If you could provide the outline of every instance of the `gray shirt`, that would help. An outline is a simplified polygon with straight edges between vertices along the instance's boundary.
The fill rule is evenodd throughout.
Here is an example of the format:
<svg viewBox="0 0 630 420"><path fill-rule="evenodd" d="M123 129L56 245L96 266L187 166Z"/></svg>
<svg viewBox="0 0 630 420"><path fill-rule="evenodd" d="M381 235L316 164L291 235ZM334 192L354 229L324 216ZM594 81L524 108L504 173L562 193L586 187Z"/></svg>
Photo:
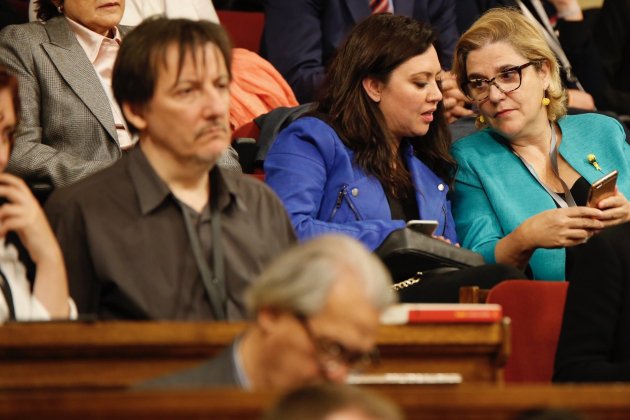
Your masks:
<svg viewBox="0 0 630 420"><path fill-rule="evenodd" d="M73 185L56 191L47 202L46 211L63 251L68 271L70 292L81 314L96 314L99 318L138 319L213 319L213 312L192 251L181 208L167 186L153 169L140 148L136 148L112 166ZM221 237L224 256L227 318L233 320L244 319L243 291L272 259L295 242L295 235L283 205L271 190L259 181L246 175L228 173L215 167L218 174L217 202L221 215ZM212 248L215 240L209 232L208 213L202 212L197 224L209 265L212 269Z"/></svg>

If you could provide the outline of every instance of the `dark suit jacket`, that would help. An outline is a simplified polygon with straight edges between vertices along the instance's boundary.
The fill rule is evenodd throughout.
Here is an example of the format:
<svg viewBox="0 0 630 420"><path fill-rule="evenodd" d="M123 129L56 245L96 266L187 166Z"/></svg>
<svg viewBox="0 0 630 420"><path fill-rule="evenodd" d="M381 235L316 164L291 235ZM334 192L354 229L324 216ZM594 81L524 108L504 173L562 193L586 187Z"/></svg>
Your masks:
<svg viewBox="0 0 630 420"><path fill-rule="evenodd" d="M265 24L261 46L261 52L280 72L290 84L298 100L302 103L311 101L324 79L324 67L350 30L360 21L370 15L369 0L268 0L265 4ZM394 0L395 14L409 16L424 22L430 22L439 35L440 50L439 57L443 67L450 68L455 45L458 37L455 16L454 0Z"/></svg>
<svg viewBox="0 0 630 420"><path fill-rule="evenodd" d="M568 290L563 323L556 356L554 381L630 381L630 222L606 230L590 239L586 244L576 247L567 263L567 278L570 282Z"/></svg>
<svg viewBox="0 0 630 420"><path fill-rule="evenodd" d="M38 193L42 195L54 188L70 184L111 164L121 156L114 120L109 101L95 70L70 28L65 18L56 16L45 23L37 22L6 27L0 34L0 63L18 77L20 85L21 109L21 121L17 131L15 144L8 167L8 171L20 176ZM129 29L120 27L122 34Z"/></svg>
<svg viewBox="0 0 630 420"><path fill-rule="evenodd" d="M630 92L630 25L628 24L630 19L630 0L605 0L598 17L598 21L594 30L594 35L602 60L605 69L610 82L616 88L626 92Z"/></svg>
<svg viewBox="0 0 630 420"><path fill-rule="evenodd" d="M242 388L242 384L239 383L235 361L233 356L235 343L231 345L214 358L194 367L174 373L159 377L140 384L135 389L178 389L193 388L216 387L235 387Z"/></svg>

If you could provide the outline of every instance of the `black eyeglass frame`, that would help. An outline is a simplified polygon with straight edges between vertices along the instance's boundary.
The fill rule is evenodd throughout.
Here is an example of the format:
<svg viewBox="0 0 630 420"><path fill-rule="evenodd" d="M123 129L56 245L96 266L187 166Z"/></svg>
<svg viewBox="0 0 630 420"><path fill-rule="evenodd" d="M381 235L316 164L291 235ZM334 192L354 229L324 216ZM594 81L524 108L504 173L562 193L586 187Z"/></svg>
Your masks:
<svg viewBox="0 0 630 420"><path fill-rule="evenodd" d="M354 372L360 371L364 368L377 365L380 361L380 355L377 348L367 352L359 352L350 350L341 343L335 340L325 337L318 336L312 329L307 317L303 315L295 315L297 319L302 326L307 335L314 345L317 353L318 362L322 370L328 373L333 372L341 366L345 364Z"/></svg>
<svg viewBox="0 0 630 420"><path fill-rule="evenodd" d="M522 83L522 70L532 65L538 66L541 62L537 60L533 60L518 66L512 67L504 70L498 73L491 79L484 79L480 78L468 79L464 84L464 93L469 99L476 102L480 102L485 101L489 97L491 85L496 86L504 95L519 89ZM514 72L515 70L518 74L519 80L518 86L512 89L508 90L503 89L496 81L497 77L510 72ZM470 93L470 89L468 85L473 82L484 82L488 84L488 88L487 95L481 98L475 98Z"/></svg>

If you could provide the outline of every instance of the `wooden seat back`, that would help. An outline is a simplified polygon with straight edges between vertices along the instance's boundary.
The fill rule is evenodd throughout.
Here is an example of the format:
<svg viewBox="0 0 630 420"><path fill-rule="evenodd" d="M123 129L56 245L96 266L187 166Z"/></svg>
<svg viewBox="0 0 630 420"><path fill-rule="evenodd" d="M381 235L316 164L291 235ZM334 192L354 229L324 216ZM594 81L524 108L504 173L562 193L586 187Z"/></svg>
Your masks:
<svg viewBox="0 0 630 420"><path fill-rule="evenodd" d="M517 280L510 280L501 283L491 289L487 297L487 303L499 303L503 309L503 314L511 319L511 332L512 336L510 356L505 368L505 382L550 382L553 374L553 367L557 345L561 327L568 283L564 282Z"/></svg>
<svg viewBox="0 0 630 420"><path fill-rule="evenodd" d="M0 389L83 388L99 388L114 389L127 387L151 378L192 366L215 355L231 343L234 337L247 327L242 323L206 322L78 322L10 323L0 326ZM425 324L380 326L376 341L381 355L381 362L370 372L379 373L460 373L465 382L486 382L495 383L501 381L501 369L505 363L508 333L503 322L472 324Z"/></svg>

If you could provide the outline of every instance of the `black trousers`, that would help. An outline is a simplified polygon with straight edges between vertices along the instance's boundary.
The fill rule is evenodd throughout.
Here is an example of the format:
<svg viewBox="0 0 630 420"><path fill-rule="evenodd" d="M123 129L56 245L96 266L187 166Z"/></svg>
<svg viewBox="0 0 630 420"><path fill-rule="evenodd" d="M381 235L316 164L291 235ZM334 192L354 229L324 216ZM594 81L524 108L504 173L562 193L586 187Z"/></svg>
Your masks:
<svg viewBox="0 0 630 420"><path fill-rule="evenodd" d="M406 288L399 291L399 297L401 302L412 303L457 303L459 300L459 288L463 286L478 286L483 289L489 289L504 280L519 279L527 279L526 275L521 271L511 266L500 264L489 264L481 266L445 272L428 273L425 275L421 276L421 281Z"/></svg>

